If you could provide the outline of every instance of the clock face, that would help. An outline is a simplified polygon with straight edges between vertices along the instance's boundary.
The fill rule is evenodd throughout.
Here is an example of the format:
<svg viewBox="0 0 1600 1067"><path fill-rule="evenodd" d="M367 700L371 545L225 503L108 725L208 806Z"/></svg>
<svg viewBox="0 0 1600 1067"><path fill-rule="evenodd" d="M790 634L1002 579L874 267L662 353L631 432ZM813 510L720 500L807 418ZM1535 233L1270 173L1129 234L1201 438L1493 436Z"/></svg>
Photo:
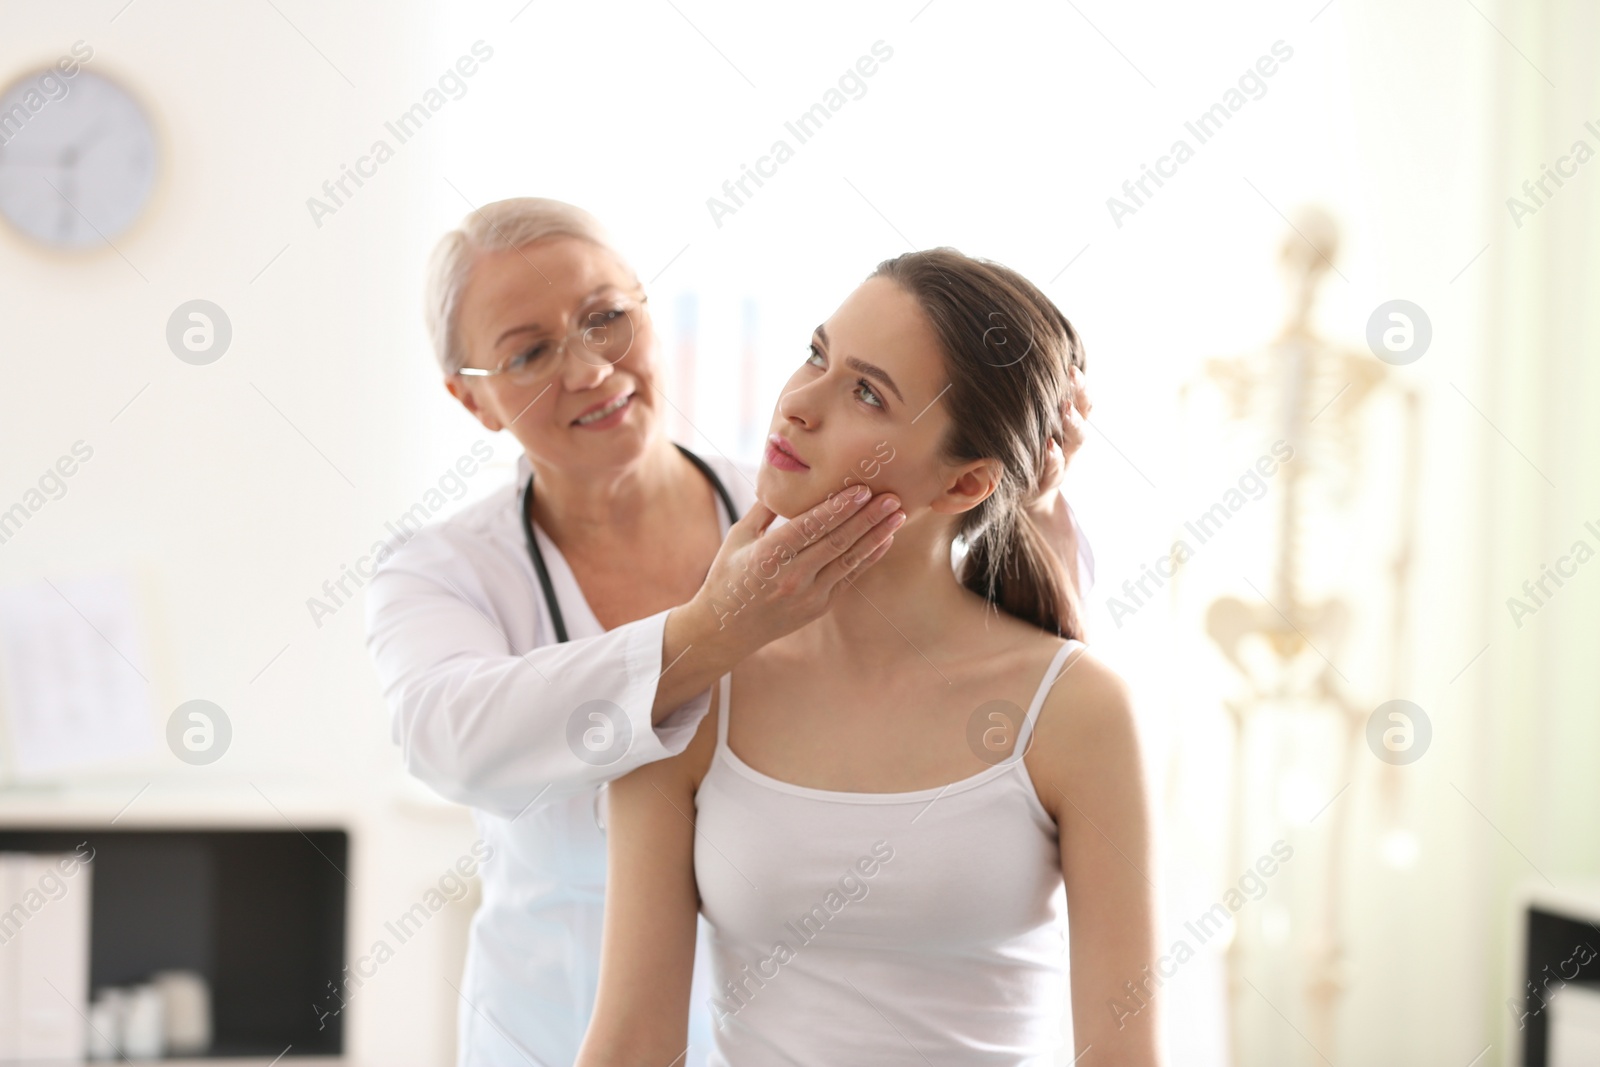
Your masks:
<svg viewBox="0 0 1600 1067"><path fill-rule="evenodd" d="M0 96L0 212L24 234L54 247L78 250L113 241L133 223L154 189L157 151L153 127L141 105L115 82L82 68L71 79L60 78L54 70L35 72L11 84Z"/></svg>

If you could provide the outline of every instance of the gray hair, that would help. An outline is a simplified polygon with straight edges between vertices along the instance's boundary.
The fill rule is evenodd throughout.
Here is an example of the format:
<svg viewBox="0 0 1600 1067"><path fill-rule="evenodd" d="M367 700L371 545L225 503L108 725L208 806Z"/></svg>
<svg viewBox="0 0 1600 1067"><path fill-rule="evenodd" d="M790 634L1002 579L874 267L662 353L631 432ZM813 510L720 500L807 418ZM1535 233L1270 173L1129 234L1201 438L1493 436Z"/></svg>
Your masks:
<svg viewBox="0 0 1600 1067"><path fill-rule="evenodd" d="M457 311L477 259L484 253L519 248L546 237L567 236L586 240L607 251L625 265L627 260L617 251L603 227L591 214L575 206L552 199L524 197L501 200L484 206L467 215L458 228L441 237L429 260L423 307L428 331L440 367L448 376L464 365L466 356L455 323Z"/></svg>

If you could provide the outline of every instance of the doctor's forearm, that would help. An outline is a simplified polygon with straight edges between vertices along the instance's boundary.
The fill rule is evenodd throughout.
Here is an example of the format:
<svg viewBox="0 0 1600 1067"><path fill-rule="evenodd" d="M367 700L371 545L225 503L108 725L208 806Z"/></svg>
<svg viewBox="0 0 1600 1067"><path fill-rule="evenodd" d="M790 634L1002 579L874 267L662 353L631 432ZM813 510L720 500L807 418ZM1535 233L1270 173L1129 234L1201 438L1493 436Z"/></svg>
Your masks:
<svg viewBox="0 0 1600 1067"><path fill-rule="evenodd" d="M1040 498L1029 505L1030 516L1063 565L1064 571L1079 598L1083 596L1084 590L1079 587L1078 534L1063 493L1057 488L1042 494Z"/></svg>
<svg viewBox="0 0 1600 1067"><path fill-rule="evenodd" d="M672 610L668 615L663 633L662 670L652 708L652 721L658 724L673 712L710 688L718 679L755 650L736 627L723 625L712 609L696 600Z"/></svg>

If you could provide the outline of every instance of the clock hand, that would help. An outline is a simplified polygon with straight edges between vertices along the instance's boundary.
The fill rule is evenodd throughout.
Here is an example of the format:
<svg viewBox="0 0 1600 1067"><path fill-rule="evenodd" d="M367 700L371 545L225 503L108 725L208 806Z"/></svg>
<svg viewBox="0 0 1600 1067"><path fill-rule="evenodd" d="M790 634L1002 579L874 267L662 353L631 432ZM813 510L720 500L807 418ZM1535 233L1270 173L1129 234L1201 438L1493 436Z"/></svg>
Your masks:
<svg viewBox="0 0 1600 1067"><path fill-rule="evenodd" d="M85 154L90 147L102 138L107 129L107 123L101 122L94 127L81 139L75 144L69 144L63 147L59 159L60 166L64 168L74 167Z"/></svg>

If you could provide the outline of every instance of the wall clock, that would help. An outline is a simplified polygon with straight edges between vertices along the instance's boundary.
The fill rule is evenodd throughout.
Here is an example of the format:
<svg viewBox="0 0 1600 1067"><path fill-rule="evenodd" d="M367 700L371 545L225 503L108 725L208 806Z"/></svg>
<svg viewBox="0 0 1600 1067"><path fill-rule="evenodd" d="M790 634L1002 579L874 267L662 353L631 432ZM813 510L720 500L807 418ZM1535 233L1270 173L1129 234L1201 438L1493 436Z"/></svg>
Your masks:
<svg viewBox="0 0 1600 1067"><path fill-rule="evenodd" d="M25 235L54 248L74 250L96 247L115 240L133 224L151 197L155 182L158 153L154 127L141 103L115 81L82 68L68 79L49 68L20 77L0 93L0 214Z"/></svg>

